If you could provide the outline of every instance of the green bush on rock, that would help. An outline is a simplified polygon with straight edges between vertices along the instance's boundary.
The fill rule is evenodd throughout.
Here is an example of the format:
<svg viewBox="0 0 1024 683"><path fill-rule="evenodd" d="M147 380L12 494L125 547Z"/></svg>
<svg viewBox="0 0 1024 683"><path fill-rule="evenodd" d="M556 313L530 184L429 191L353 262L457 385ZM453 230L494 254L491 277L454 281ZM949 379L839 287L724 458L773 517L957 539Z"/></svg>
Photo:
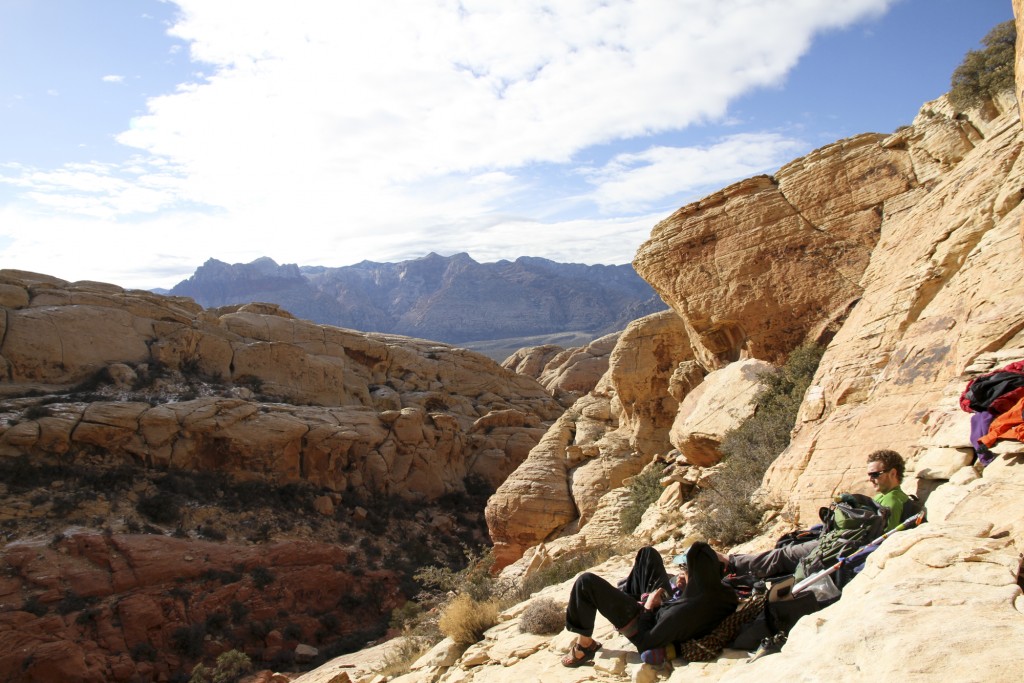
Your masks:
<svg viewBox="0 0 1024 683"><path fill-rule="evenodd" d="M950 103L959 110L966 110L1001 92L1014 89L1014 64L1016 35L1015 22L1011 20L997 25L982 39L985 49L969 51L951 77Z"/></svg>

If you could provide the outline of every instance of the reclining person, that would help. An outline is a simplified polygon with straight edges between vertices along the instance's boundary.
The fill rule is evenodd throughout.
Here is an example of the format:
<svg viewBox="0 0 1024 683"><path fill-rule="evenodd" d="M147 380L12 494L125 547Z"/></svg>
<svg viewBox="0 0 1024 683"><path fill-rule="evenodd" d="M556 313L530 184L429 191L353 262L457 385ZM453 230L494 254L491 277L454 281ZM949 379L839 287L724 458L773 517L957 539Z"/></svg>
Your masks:
<svg viewBox="0 0 1024 683"><path fill-rule="evenodd" d="M905 462L899 454L891 450L877 450L867 457L867 478L878 493L872 498L877 504L889 508L890 512L884 531L890 531L903 521L904 506L910 499L900 486L904 477ZM761 553L725 555L718 552L719 560L727 565L726 573L753 576L757 578L765 578L793 574L801 560L809 555L818 547L819 539L790 544Z"/></svg>
<svg viewBox="0 0 1024 683"><path fill-rule="evenodd" d="M579 666L591 660L602 645L592 638L596 616L598 611L645 656L656 653L652 663L659 663L666 658L665 647L709 633L720 622L735 611L738 601L734 590L722 583L722 567L712 547L699 541L686 552L682 572L673 587L658 551L648 546L638 552L629 576L617 588L601 577L588 572L579 576L573 585L566 612L566 630L579 634L570 651L561 661L567 667Z"/></svg>

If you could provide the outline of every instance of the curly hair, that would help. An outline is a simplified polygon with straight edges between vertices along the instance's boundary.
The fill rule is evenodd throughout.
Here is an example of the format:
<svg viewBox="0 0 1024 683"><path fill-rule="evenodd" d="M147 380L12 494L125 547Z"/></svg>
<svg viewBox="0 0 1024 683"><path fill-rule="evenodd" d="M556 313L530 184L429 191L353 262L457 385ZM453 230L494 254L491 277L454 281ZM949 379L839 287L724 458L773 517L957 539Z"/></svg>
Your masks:
<svg viewBox="0 0 1024 683"><path fill-rule="evenodd" d="M886 472L891 469L895 469L899 480L902 481L904 477L905 462L901 455L893 450L884 449L872 452L867 458L868 463L875 462L879 462Z"/></svg>

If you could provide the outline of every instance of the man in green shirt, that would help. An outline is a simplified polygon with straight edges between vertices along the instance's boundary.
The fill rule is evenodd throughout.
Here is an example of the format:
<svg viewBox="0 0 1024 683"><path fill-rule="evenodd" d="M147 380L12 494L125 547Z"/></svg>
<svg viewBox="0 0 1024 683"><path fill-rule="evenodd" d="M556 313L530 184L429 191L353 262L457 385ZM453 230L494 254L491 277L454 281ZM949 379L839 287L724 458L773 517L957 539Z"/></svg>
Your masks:
<svg viewBox="0 0 1024 683"><path fill-rule="evenodd" d="M904 474L905 462L899 454L891 450L877 450L867 456L867 477L877 492L873 499L878 504L889 508L890 512L885 531L890 531L902 522L904 505L910 500L900 487ZM759 553L726 555L718 552L719 559L726 568L726 573L747 574L760 578L791 574L795 571L799 561L817 549L820 540L815 539Z"/></svg>
<svg viewBox="0 0 1024 683"><path fill-rule="evenodd" d="M873 499L879 505L889 508L890 514L885 531L890 531L902 522L904 504L910 500L909 496L900 488L903 478L905 465L903 458L893 450L878 450L868 455L868 465L867 476L870 482L877 492Z"/></svg>

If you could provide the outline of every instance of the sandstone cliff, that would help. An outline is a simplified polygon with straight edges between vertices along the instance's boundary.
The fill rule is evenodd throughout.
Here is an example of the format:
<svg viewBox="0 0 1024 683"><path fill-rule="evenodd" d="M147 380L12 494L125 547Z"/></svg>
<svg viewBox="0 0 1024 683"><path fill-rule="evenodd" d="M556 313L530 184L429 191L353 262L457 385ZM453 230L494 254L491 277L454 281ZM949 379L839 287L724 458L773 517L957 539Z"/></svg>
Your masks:
<svg viewBox="0 0 1024 683"><path fill-rule="evenodd" d="M488 505L488 524L503 564L516 559L528 546L577 530L595 508L597 499L656 456L679 449L693 465L709 466L718 461L717 442L727 429L741 420L750 395L734 411L697 396L722 398L722 392L703 382L743 357L777 362L803 342L829 344L793 447L777 464L768 484L790 502L790 514L807 518L839 487L853 487L860 463L856 455L866 446L885 444L913 454L925 429L925 408L939 399L944 384L958 379L978 354L1010 341L1019 328L1019 295L1012 277L997 291L985 283L1013 271L1016 252L997 246L1017 227L1019 126L1012 100L999 99L965 115L952 111L944 99L926 104L913 124L890 136L864 135L835 143L785 165L777 174L743 181L681 209L653 228L651 239L640 248L634 265L655 287L673 310L660 316L656 351L637 342L648 333L621 335L604 380L559 421L561 437L543 440L520 470L509 478ZM884 392L876 420L861 423L851 417L872 390ZM534 462L544 462L544 492L530 492ZM540 523L531 495L561 511ZM951 356L945 336L970 322ZM584 429L572 415L586 416L584 409L602 416ZM820 424L837 425L834 445L821 435ZM809 446L821 453L808 468ZM861 349L849 349L850 336L861 340ZM983 251L968 264L972 249ZM907 347L892 346L906 336ZM916 336L932 328L932 338ZM732 384L720 376L716 386Z"/></svg>
<svg viewBox="0 0 1024 683"><path fill-rule="evenodd" d="M170 298L93 283L68 283L44 276L1 270L0 360L8 421L0 430L0 451L3 455L64 456L93 448L119 460L154 467L227 471L284 482L304 479L330 490L371 494L390 493L428 500L462 488L466 475L479 475L496 487L521 460L562 408L532 379L503 370L482 356L442 344L384 335L367 335L299 320L271 305L250 305L219 311L206 311L187 298ZM160 400L168 371L207 380L198 396L176 394L173 401ZM23 414L25 410L45 403L47 415L34 419Z"/></svg>
<svg viewBox="0 0 1024 683"><path fill-rule="evenodd" d="M1019 159L1024 137L1015 101L1001 97L971 112L954 112L943 98L925 105L913 124L890 135L861 136L837 143L789 164L775 175L742 182L681 210L656 227L635 262L674 311L633 323L616 344L606 377L555 424L488 503L487 518L497 548L506 562L528 551L517 567L582 537L604 506L614 507L619 483L654 457L677 462L689 457L701 465L714 460L714 430L699 411L702 384L715 381L744 358L774 362L808 339L828 344L825 356L805 397L793 442L766 478L767 489L786 500L788 524L814 522L813 512L837 490L868 490L862 474L865 454L878 447L896 448L911 464L904 487L927 498L930 523L893 538L877 551L837 604L801 621L782 652L747 665L737 651L709 664L690 664L660 674L671 681L730 681L867 679L1017 681L1021 667L1012 644L1024 637L1024 598L1021 587L1024 476L1020 468L1024 445L1005 441L989 467L972 466L967 414L959 411L956 398L970 376L1024 357L1024 300L1021 232L1024 167ZM656 680L658 673L641 665L631 646L600 618L596 637L606 642L593 667L568 672L557 663L572 635L534 636L517 632L525 603L506 611L482 641L464 650L445 640L398 679L404 683L527 680ZM668 479L665 497L647 515L654 521L662 508L686 511L686 494L700 479L687 474ZM669 556L691 539L689 529L645 524L639 530ZM625 575L630 557L618 557L594 569L612 581ZM372 680L369 651L350 672L352 681ZM534 596L566 601L571 580ZM303 683L325 681L340 670L327 668L300 678ZM781 529L781 523L749 547L765 547Z"/></svg>

